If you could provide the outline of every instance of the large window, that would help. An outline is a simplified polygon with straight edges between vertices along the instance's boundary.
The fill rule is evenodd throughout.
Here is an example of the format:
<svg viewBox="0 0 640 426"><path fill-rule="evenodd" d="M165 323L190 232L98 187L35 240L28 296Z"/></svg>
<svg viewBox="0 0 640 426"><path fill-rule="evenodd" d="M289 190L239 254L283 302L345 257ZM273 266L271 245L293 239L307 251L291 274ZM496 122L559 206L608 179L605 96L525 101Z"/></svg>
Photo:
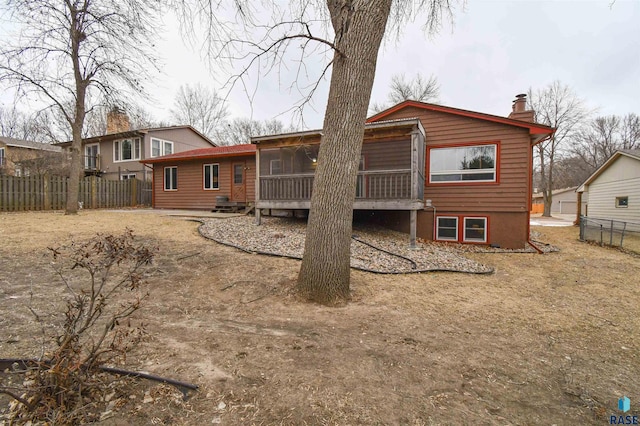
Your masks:
<svg viewBox="0 0 640 426"><path fill-rule="evenodd" d="M219 164L204 164L204 190L215 190L219 189Z"/></svg>
<svg viewBox="0 0 640 426"><path fill-rule="evenodd" d="M172 154L174 145L172 141L167 141L155 138L151 138L151 157L155 157Z"/></svg>
<svg viewBox="0 0 640 426"><path fill-rule="evenodd" d="M164 190L167 191L177 190L177 167L173 166L174 167L164 167Z"/></svg>
<svg viewBox="0 0 640 426"><path fill-rule="evenodd" d="M127 139L116 141L114 141L114 162L123 161L140 160L141 148L141 142L139 137L134 139Z"/></svg>
<svg viewBox="0 0 640 426"><path fill-rule="evenodd" d="M485 182L496 182L497 144L455 147L430 148L429 175L429 181L432 183Z"/></svg>
<svg viewBox="0 0 640 426"><path fill-rule="evenodd" d="M488 219L484 217L446 216L438 216L436 220L436 240L443 241L450 241L474 243L487 243L487 223ZM462 224L462 229L459 228Z"/></svg>

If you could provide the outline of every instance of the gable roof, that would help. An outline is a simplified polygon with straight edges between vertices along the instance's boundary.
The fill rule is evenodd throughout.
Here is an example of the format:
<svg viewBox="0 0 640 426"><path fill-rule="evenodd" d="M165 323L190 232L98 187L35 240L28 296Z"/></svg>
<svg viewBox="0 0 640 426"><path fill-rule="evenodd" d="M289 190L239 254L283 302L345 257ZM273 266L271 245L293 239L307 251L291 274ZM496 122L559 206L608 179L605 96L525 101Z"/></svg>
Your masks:
<svg viewBox="0 0 640 426"><path fill-rule="evenodd" d="M573 187L564 188L560 189L552 190L552 195L557 195L562 194L568 192L576 192L576 191L578 187L576 186L575 186ZM536 199L543 198L543 193L536 193L532 194L532 199Z"/></svg>
<svg viewBox="0 0 640 426"><path fill-rule="evenodd" d="M239 156L255 155L256 150L256 146L252 144L240 144L242 145L220 146L218 147L204 148L181 152L163 156L141 160L140 163L150 164L168 162L173 162L203 159Z"/></svg>
<svg viewBox="0 0 640 426"><path fill-rule="evenodd" d="M51 144L32 141L22 140L13 138L5 137L0 137L0 142L3 142L6 146L23 148L37 150L56 152L60 152L61 148L57 146Z"/></svg>
<svg viewBox="0 0 640 426"><path fill-rule="evenodd" d="M82 142L83 144L104 142L135 137L141 137L150 132L169 130L188 129L195 133L207 142L213 146L218 146L203 134L193 127L189 125L177 125L175 126L168 126L151 128L147 128L107 134L103 135L86 138L83 138ZM61 147L66 147L71 145L72 141L66 141L64 142L54 144Z"/></svg>
<svg viewBox="0 0 640 426"><path fill-rule="evenodd" d="M410 100L406 100L372 116L367 119L366 123L376 122L381 120L396 112L406 108L412 107L420 109L445 113L488 121L528 129L530 135L539 136L540 140L546 136L553 134L556 130L552 127L535 123L507 118L473 111L433 104Z"/></svg>
<svg viewBox="0 0 640 426"><path fill-rule="evenodd" d="M416 126L421 133L424 134L424 129L421 122L418 118L401 118L403 119L382 120L374 122L365 122L365 133L368 131L375 131L379 129L402 128L409 128ZM322 129L317 129L315 130L300 131L285 133L252 137L251 138L251 144L258 144L264 141L271 141L277 139L301 139L307 137L311 137L315 136L320 137L324 134Z"/></svg>
<svg viewBox="0 0 640 426"><path fill-rule="evenodd" d="M584 192L586 186L593 182L597 177L601 174L616 161L619 157L624 156L640 161L640 149L626 149L616 151L611 157L590 176L579 186L576 192Z"/></svg>

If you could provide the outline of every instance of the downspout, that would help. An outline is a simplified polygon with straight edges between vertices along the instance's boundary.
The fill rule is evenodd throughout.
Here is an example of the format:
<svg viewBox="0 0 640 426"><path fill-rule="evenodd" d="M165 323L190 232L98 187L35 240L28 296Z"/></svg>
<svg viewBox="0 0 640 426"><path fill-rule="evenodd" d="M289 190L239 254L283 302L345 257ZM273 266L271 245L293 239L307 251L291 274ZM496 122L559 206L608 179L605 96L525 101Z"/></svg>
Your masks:
<svg viewBox="0 0 640 426"><path fill-rule="evenodd" d="M436 208L432 203L431 199L426 199L424 203L424 205L423 210L428 208L432 208L434 213L433 214L433 219L432 236L432 240L435 241L436 239Z"/></svg>
<svg viewBox="0 0 640 426"><path fill-rule="evenodd" d="M528 206L529 206L527 214L527 243L536 250L539 254L543 254L544 252L536 246L535 246L531 240L530 220L531 210L532 185L532 179L531 184L529 188ZM555 130L550 134L536 142L531 145L531 164L530 168L532 174L533 172L533 147L538 144L543 142L551 138Z"/></svg>
<svg viewBox="0 0 640 426"><path fill-rule="evenodd" d="M154 179L155 179L154 172L154 168L148 164L147 163L143 163L145 168L146 168L150 169L152 180L151 178L152 184L151 183L152 189L152 208L155 208L155 196Z"/></svg>

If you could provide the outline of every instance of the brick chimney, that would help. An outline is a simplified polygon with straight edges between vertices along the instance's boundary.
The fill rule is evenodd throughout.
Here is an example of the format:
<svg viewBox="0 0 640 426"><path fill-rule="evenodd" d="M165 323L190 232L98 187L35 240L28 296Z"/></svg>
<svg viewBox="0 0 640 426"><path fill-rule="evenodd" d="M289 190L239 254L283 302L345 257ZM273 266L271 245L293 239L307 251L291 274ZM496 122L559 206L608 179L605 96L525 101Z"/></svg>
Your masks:
<svg viewBox="0 0 640 426"><path fill-rule="evenodd" d="M526 109L527 105L526 94L518 94L513 102L512 111L507 118L524 121L534 122L534 111Z"/></svg>
<svg viewBox="0 0 640 426"><path fill-rule="evenodd" d="M113 107L107 114L107 124L106 133L110 134L123 132L131 130L130 125L129 117L124 111L117 107Z"/></svg>

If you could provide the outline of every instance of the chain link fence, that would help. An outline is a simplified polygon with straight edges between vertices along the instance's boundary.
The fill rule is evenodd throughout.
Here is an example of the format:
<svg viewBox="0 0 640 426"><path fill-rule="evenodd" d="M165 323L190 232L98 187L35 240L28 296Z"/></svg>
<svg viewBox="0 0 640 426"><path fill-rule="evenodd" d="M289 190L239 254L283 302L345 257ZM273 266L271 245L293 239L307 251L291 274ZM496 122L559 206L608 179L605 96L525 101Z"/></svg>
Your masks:
<svg viewBox="0 0 640 426"><path fill-rule="evenodd" d="M630 222L608 219L593 218L581 216L580 221L580 241L590 241L605 245L624 248L635 252L640 253L640 222Z"/></svg>

